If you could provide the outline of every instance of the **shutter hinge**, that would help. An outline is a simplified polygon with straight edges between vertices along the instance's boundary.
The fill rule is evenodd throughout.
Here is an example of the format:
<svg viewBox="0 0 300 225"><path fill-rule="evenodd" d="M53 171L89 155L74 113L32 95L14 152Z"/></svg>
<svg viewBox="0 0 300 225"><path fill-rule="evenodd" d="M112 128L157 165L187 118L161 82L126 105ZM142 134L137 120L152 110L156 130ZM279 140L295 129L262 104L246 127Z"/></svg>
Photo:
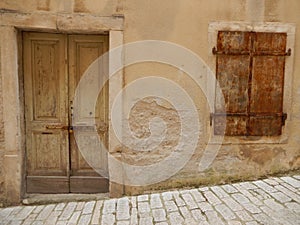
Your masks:
<svg viewBox="0 0 300 225"><path fill-rule="evenodd" d="M291 56L291 49L289 48L287 52L269 52L267 51L255 52L251 53L255 56ZM250 55L250 51L218 51L215 46L214 48L213 46L212 50L212 54L215 55Z"/></svg>

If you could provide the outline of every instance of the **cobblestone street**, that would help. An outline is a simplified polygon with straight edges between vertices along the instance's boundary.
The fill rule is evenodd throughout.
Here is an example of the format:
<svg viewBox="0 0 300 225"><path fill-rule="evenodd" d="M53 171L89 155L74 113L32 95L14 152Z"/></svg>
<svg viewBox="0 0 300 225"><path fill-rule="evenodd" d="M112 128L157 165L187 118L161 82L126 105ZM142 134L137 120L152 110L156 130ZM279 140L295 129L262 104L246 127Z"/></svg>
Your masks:
<svg viewBox="0 0 300 225"><path fill-rule="evenodd" d="M228 224L233 225L244 224L248 225L263 224L277 225L282 224L286 225L291 224L296 225L300 225L300 176L288 176L279 178L271 178L258 181L223 185L182 190L169 191L160 193L115 199L81 202L74 202L33 206L20 206L0 209L0 224L32 224L36 225L41 224L78 224L82 225L91 224L123 225L132 224L149 225L153 224L158 225L175 225L184 224L188 225L201 224L210 224L215 225Z"/></svg>

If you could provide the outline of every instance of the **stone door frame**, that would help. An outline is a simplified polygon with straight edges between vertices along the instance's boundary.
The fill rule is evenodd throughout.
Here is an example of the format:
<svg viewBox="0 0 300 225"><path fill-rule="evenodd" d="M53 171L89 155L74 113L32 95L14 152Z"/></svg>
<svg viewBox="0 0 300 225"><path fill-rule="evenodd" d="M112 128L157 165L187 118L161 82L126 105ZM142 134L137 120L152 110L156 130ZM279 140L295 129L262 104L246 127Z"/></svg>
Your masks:
<svg viewBox="0 0 300 225"><path fill-rule="evenodd" d="M96 15L86 14L52 13L45 13L41 12L35 13L27 13L11 11L0 11L0 30L1 34L0 39L0 83L2 90L3 106L1 106L3 110L4 132L4 151L2 161L2 167L4 179L4 193L7 203L11 204L20 202L22 198L26 197L25 188L25 132L24 109L24 96L22 62L22 42L21 31L34 31L54 33L100 34L105 33L109 35L109 49L112 49L123 44L123 27L124 19L121 15L105 17ZM114 97L123 88L123 71L119 71L118 76L114 76L109 83L109 116ZM112 130L109 128L109 151L116 145ZM117 195L121 193L112 193L113 185L111 183L110 188L111 195ZM118 60L122 61L122 52ZM113 61L109 59L110 67Z"/></svg>

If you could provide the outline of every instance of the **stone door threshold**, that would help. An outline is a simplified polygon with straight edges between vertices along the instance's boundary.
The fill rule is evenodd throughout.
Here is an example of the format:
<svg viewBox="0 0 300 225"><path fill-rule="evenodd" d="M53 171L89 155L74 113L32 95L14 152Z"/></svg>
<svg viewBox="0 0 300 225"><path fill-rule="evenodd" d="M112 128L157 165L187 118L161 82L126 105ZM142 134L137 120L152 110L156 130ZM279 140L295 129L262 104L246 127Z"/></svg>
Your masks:
<svg viewBox="0 0 300 225"><path fill-rule="evenodd" d="M22 199L22 204L27 205L35 205L48 204L64 202L69 202L88 201L99 200L108 199L109 197L109 193L89 194L75 194L71 193L69 194L27 194L26 198Z"/></svg>

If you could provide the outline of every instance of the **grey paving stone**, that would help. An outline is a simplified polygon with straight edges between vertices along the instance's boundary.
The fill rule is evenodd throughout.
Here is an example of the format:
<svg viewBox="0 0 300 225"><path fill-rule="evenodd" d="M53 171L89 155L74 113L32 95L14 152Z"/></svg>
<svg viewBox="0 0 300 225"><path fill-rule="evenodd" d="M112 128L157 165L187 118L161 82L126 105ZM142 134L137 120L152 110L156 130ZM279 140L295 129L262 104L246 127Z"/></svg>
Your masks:
<svg viewBox="0 0 300 225"><path fill-rule="evenodd" d="M0 210L0 218L3 220L8 217L9 217L9 216L12 212L14 209L15 208L11 207L9 208L5 208Z"/></svg>
<svg viewBox="0 0 300 225"><path fill-rule="evenodd" d="M101 209L103 205L103 201L102 200L98 200L96 203L96 204L92 217L91 223L92 225L97 224L99 224L101 215Z"/></svg>
<svg viewBox="0 0 300 225"><path fill-rule="evenodd" d="M82 210L85 204L85 202L78 202L77 206L75 210L76 211Z"/></svg>
<svg viewBox="0 0 300 225"><path fill-rule="evenodd" d="M173 199L173 197L172 192L164 192L163 194L162 192L162 197L164 201L169 201Z"/></svg>
<svg viewBox="0 0 300 225"><path fill-rule="evenodd" d="M92 216L91 214L83 214L85 215L81 215L78 222L78 225L85 225L89 224Z"/></svg>
<svg viewBox="0 0 300 225"><path fill-rule="evenodd" d="M51 213L55 207L55 205L49 205L45 206L41 212L39 214L37 218L37 220L46 220ZM76 205L76 203L71 204L74 205ZM72 213L73 212L70 212L70 216ZM67 219L70 217L66 218Z"/></svg>
<svg viewBox="0 0 300 225"><path fill-rule="evenodd" d="M243 207L234 200L233 198L229 197L227 198L222 199L228 207L234 211L239 211L243 210Z"/></svg>
<svg viewBox="0 0 300 225"><path fill-rule="evenodd" d="M45 206L46 205L40 205L38 206L34 209L33 213L37 214L41 212L43 208L44 210Z"/></svg>
<svg viewBox="0 0 300 225"><path fill-rule="evenodd" d="M276 211L283 210L284 208L284 206L274 201L276 200L273 199L268 199L264 201L265 204L272 209Z"/></svg>
<svg viewBox="0 0 300 225"><path fill-rule="evenodd" d="M254 184L258 187L262 189L266 192L268 193L275 192L276 192L276 189L272 186L268 184L261 180L257 180L259 181L254 181L253 184Z"/></svg>
<svg viewBox="0 0 300 225"><path fill-rule="evenodd" d="M246 210L252 214L258 213L262 212L261 211L257 206L252 203L247 203L242 206L246 209Z"/></svg>
<svg viewBox="0 0 300 225"><path fill-rule="evenodd" d="M238 191L237 189L230 184L225 184L227 185L222 185L221 188L223 188L226 192L230 194L235 193L239 192Z"/></svg>
<svg viewBox="0 0 300 225"><path fill-rule="evenodd" d="M69 202L64 209L62 213L59 218L59 220L68 220L72 215L77 205L75 202ZM44 211L43 209L42 213Z"/></svg>
<svg viewBox="0 0 300 225"><path fill-rule="evenodd" d="M179 190L180 195L187 194L189 194L189 190Z"/></svg>
<svg viewBox="0 0 300 225"><path fill-rule="evenodd" d="M218 197L210 191L205 191L204 194L205 198L209 201L210 204L214 205L221 204L221 203L220 199L216 198Z"/></svg>
<svg viewBox="0 0 300 225"><path fill-rule="evenodd" d="M168 201L164 202L165 207L167 211L167 212L171 212L178 211L178 207L176 205L174 201Z"/></svg>
<svg viewBox="0 0 300 225"><path fill-rule="evenodd" d="M297 189L287 183L281 183L280 185L284 186L285 187L291 191L295 193L297 192Z"/></svg>
<svg viewBox="0 0 300 225"><path fill-rule="evenodd" d="M155 223L155 225L168 225L168 223L166 222L158 222L160 223Z"/></svg>
<svg viewBox="0 0 300 225"><path fill-rule="evenodd" d="M271 198L271 196L261 189L258 188L258 189L248 191L251 193L255 196L261 200L267 199Z"/></svg>
<svg viewBox="0 0 300 225"><path fill-rule="evenodd" d="M185 206L186 205L184 201L180 196L179 192L178 191L174 191L176 192L173 192L173 196L175 200L175 202L178 207L183 206Z"/></svg>
<svg viewBox="0 0 300 225"><path fill-rule="evenodd" d="M161 208L163 207L161 199L159 194L152 194L150 197L150 205L151 209Z"/></svg>
<svg viewBox="0 0 300 225"><path fill-rule="evenodd" d="M279 179L281 179L290 185L296 188L300 188L300 181L291 177L282 177Z"/></svg>
<svg viewBox="0 0 300 225"><path fill-rule="evenodd" d="M199 202L206 201L206 200L200 192L196 189L192 189L191 191L190 189L190 192L194 198L196 202Z"/></svg>
<svg viewBox="0 0 300 225"><path fill-rule="evenodd" d="M52 225L57 223L55 222L59 219L58 218L62 212L61 210L57 211L59 210L54 211L56 210L52 211L51 213L45 222L45 225Z"/></svg>
<svg viewBox="0 0 300 225"><path fill-rule="evenodd" d="M81 214L81 212L80 211L76 211L76 213L75 211L68 222L68 225L76 225L78 222L79 218ZM96 223L99 224L99 223L100 222Z"/></svg>
<svg viewBox="0 0 300 225"><path fill-rule="evenodd" d="M154 217L154 222L161 222L166 221L166 213L164 209L153 209L152 211L153 219Z"/></svg>
<svg viewBox="0 0 300 225"><path fill-rule="evenodd" d="M280 183L284 183L285 182L278 177L274 177L271 179L273 179L279 183L280 185Z"/></svg>
<svg viewBox="0 0 300 225"><path fill-rule="evenodd" d="M147 201L149 200L149 195L141 195L137 197L137 200L138 202Z"/></svg>
<svg viewBox="0 0 300 225"><path fill-rule="evenodd" d="M270 193L271 196L281 203L283 203L290 202L292 199L281 192L273 192L275 193Z"/></svg>
<svg viewBox="0 0 300 225"><path fill-rule="evenodd" d="M220 219L222 218L218 217L217 213L214 211L205 211L206 217L207 215L208 221L211 225L212 224L224 225L224 222Z"/></svg>
<svg viewBox="0 0 300 225"><path fill-rule="evenodd" d="M140 218L139 223L139 225L152 225L153 224L153 220L152 217L143 217L145 218Z"/></svg>
<svg viewBox="0 0 300 225"><path fill-rule="evenodd" d="M13 217L19 213L23 208L23 206L15 206L17 207L13 207L13 211L10 213L10 217Z"/></svg>
<svg viewBox="0 0 300 225"><path fill-rule="evenodd" d="M260 214L255 214L253 215L254 219L255 219L260 223L264 225L273 225L277 224L276 221L275 221L271 218L267 216L267 215L263 213L258 213Z"/></svg>
<svg viewBox="0 0 300 225"><path fill-rule="evenodd" d="M9 223L7 224L12 225L19 225L23 224L23 221L21 220L14 220ZM36 223L43 224L42 221L36 221L32 222L32 224Z"/></svg>
<svg viewBox="0 0 300 225"><path fill-rule="evenodd" d="M261 206L259 205L263 205L262 201L260 200L251 193L249 192L253 189L247 189L249 190L244 189L240 189L240 193L238 194L242 194L245 198L247 198L256 205Z"/></svg>
<svg viewBox="0 0 300 225"><path fill-rule="evenodd" d="M223 199L221 198L229 197L229 196L221 187L217 186L214 186L210 188L214 193L215 194L220 198Z"/></svg>
<svg viewBox="0 0 300 225"><path fill-rule="evenodd" d="M82 213L83 214L91 214L92 213L96 202L94 201L90 201L92 202L87 202L84 206Z"/></svg>
<svg viewBox="0 0 300 225"><path fill-rule="evenodd" d="M252 221L253 219L249 214L249 213L244 210L240 211L236 211L235 214L243 221Z"/></svg>
<svg viewBox="0 0 300 225"><path fill-rule="evenodd" d="M56 211L60 211L63 210L66 205L66 203L61 203L57 204L54 210Z"/></svg>
<svg viewBox="0 0 300 225"><path fill-rule="evenodd" d="M238 203L242 204L242 205L250 202L248 198L243 195L239 193L236 193L231 195Z"/></svg>
<svg viewBox="0 0 300 225"><path fill-rule="evenodd" d="M191 213L194 219L199 222L200 221L205 221L206 219L206 218L202 213L200 209L195 209L191 211Z"/></svg>
<svg viewBox="0 0 300 225"><path fill-rule="evenodd" d="M278 186L275 186L275 188L285 194L289 197L293 199L295 201L299 203L300 203L300 196L286 188L280 185L276 185Z"/></svg>
<svg viewBox="0 0 300 225"><path fill-rule="evenodd" d="M207 202L201 202L199 203L198 204L198 205L202 212L209 211L209 210L213 210L212 206Z"/></svg>
<svg viewBox="0 0 300 225"><path fill-rule="evenodd" d="M130 218L130 214L129 201L128 197L124 197L117 200L117 209L116 216L117 220L129 220Z"/></svg>
<svg viewBox="0 0 300 225"><path fill-rule="evenodd" d="M184 220L182 216L181 216L179 212L171 212L168 216L169 220L171 225L176 225L183 224Z"/></svg>
<svg viewBox="0 0 300 225"><path fill-rule="evenodd" d="M211 225L206 221L201 221L200 220L199 225Z"/></svg>
<svg viewBox="0 0 300 225"><path fill-rule="evenodd" d="M131 213L130 224L133 225L137 225L138 223L138 213L137 208L133 208L131 209Z"/></svg>
<svg viewBox="0 0 300 225"><path fill-rule="evenodd" d="M250 182L244 182L237 184L238 186L236 187L240 186L238 187L244 188L248 190L255 189L257 188L255 185Z"/></svg>
<svg viewBox="0 0 300 225"><path fill-rule="evenodd" d="M187 206L190 210L199 208L195 201L194 200L191 194L187 193L186 194L182 194L182 197L185 202Z"/></svg>
<svg viewBox="0 0 300 225"><path fill-rule="evenodd" d="M136 196L133 196L130 198L131 202L130 200L131 204L131 207L136 208L137 206L136 201L137 203L137 199Z"/></svg>
<svg viewBox="0 0 300 225"><path fill-rule="evenodd" d="M105 200L103 204L104 204L103 207L102 213L105 214L111 214L116 212L116 199L112 199L108 200Z"/></svg>
<svg viewBox="0 0 300 225"><path fill-rule="evenodd" d="M225 220L232 220L236 218L235 214L224 204L218 204L220 205L216 205L215 208Z"/></svg>
<svg viewBox="0 0 300 225"><path fill-rule="evenodd" d="M31 214L24 220L23 225L30 225L36 220L37 214Z"/></svg>
<svg viewBox="0 0 300 225"><path fill-rule="evenodd" d="M183 207L179 207L179 209L181 214L184 218L185 219L193 218L192 217L191 213L186 206L181 206Z"/></svg>
<svg viewBox="0 0 300 225"><path fill-rule="evenodd" d="M296 179L300 180L300 175L294 175L293 177Z"/></svg>
<svg viewBox="0 0 300 225"><path fill-rule="evenodd" d="M263 202L257 198L255 197L248 197L250 201L254 203L255 205L259 206L263 205Z"/></svg>
<svg viewBox="0 0 300 225"><path fill-rule="evenodd" d="M31 224L34 225L43 225L43 222L41 221L35 221ZM61 222L57 222L56 225L65 225L65 223L63 222L59 223ZM19 223L17 221L11 224L13 225L17 225L22 223L23 222Z"/></svg>
<svg viewBox="0 0 300 225"><path fill-rule="evenodd" d="M111 225L115 223L115 215L113 214L104 214L103 216L102 214L101 225Z"/></svg>
<svg viewBox="0 0 300 225"><path fill-rule="evenodd" d="M262 180L270 185L274 186L279 184L276 180L272 178L270 178Z"/></svg>
<svg viewBox="0 0 300 225"><path fill-rule="evenodd" d="M228 221L228 225L242 225L241 222L237 221Z"/></svg>
<svg viewBox="0 0 300 225"><path fill-rule="evenodd" d="M210 189L207 187L202 187L198 189L198 190L202 192L207 191Z"/></svg>
<svg viewBox="0 0 300 225"><path fill-rule="evenodd" d="M150 216L150 206L148 202L138 202L138 213L140 217L146 217Z"/></svg>
<svg viewBox="0 0 300 225"><path fill-rule="evenodd" d="M277 224L284 224L286 225L291 224L291 225L295 223L295 221L300 221L300 214L298 217L293 213L292 213L285 209L281 210L273 210L266 206L262 206L261 208L263 212L275 221L276 221Z"/></svg>
<svg viewBox="0 0 300 225"><path fill-rule="evenodd" d="M256 221L253 221L249 222L244 223L247 225L259 225Z"/></svg>
<svg viewBox="0 0 300 225"><path fill-rule="evenodd" d="M35 206L26 206L28 207L23 207L15 216L16 219L18 220L22 220L26 219L35 208Z"/></svg>
<svg viewBox="0 0 300 225"><path fill-rule="evenodd" d="M300 204L299 204L295 202L287 202L289 203L285 203L285 206L291 210L299 214L300 214Z"/></svg>
<svg viewBox="0 0 300 225"><path fill-rule="evenodd" d="M119 221L118 220L117 225L130 225L130 221Z"/></svg>

